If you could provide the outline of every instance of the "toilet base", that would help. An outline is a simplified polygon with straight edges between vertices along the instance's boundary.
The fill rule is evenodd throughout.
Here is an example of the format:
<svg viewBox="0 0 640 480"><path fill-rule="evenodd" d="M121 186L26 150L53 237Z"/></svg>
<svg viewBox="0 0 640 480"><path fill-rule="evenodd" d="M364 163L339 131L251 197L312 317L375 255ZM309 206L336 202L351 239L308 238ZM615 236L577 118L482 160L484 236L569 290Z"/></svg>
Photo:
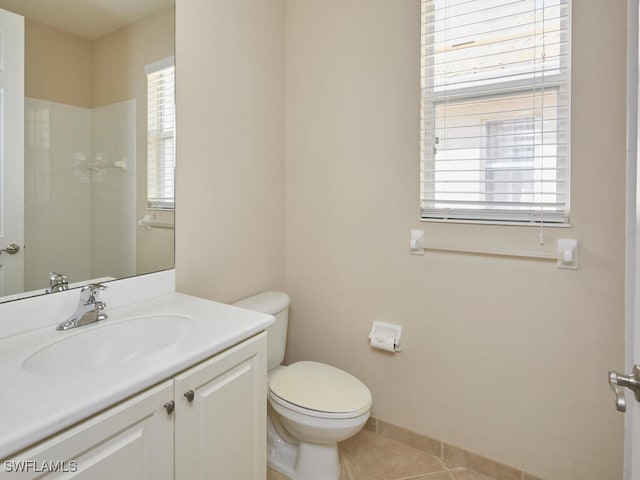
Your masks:
<svg viewBox="0 0 640 480"><path fill-rule="evenodd" d="M278 433L274 426L271 418L268 418L267 438L267 462L269 467L293 480L338 480L340 475L340 467L337 443L320 444L301 442L296 445L285 441Z"/></svg>

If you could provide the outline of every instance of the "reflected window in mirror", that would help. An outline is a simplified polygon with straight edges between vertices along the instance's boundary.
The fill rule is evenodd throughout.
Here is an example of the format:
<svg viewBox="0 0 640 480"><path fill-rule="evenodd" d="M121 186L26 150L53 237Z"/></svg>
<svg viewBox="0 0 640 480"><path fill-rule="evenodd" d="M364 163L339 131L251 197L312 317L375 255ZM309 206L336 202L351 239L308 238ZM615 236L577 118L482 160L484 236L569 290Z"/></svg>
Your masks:
<svg viewBox="0 0 640 480"><path fill-rule="evenodd" d="M147 203L150 210L174 210L175 134L175 116L174 83L175 70L173 56L146 66L147 80L147 146Z"/></svg>

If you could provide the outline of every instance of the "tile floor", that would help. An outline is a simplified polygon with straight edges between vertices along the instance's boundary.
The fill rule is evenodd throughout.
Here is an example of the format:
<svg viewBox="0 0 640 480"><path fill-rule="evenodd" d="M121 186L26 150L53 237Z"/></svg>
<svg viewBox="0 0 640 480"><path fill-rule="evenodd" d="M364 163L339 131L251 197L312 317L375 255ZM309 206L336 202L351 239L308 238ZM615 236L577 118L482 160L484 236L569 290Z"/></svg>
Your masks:
<svg viewBox="0 0 640 480"><path fill-rule="evenodd" d="M340 480L491 480L490 478L479 474L394 440L368 430L362 430L358 435L340 444L339 448L342 470ZM287 480L287 477L269 469L266 480Z"/></svg>

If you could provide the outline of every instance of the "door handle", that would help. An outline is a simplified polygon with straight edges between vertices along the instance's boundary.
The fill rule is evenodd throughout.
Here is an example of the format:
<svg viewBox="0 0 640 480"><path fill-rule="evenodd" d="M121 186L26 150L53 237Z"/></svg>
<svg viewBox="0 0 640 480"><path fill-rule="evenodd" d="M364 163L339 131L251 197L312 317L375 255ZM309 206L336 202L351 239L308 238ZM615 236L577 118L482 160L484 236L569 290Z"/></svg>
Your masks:
<svg viewBox="0 0 640 480"><path fill-rule="evenodd" d="M0 249L0 253L5 252L11 255L13 255L19 252L20 250L20 246L14 243L10 243L5 249Z"/></svg>
<svg viewBox="0 0 640 480"><path fill-rule="evenodd" d="M611 388L616 396L616 409L621 412L626 412L626 401L623 389L621 388L625 387L629 388L634 394L637 401L640 402L640 365L635 365L632 372L627 375L621 375L614 371L609 371L609 384Z"/></svg>

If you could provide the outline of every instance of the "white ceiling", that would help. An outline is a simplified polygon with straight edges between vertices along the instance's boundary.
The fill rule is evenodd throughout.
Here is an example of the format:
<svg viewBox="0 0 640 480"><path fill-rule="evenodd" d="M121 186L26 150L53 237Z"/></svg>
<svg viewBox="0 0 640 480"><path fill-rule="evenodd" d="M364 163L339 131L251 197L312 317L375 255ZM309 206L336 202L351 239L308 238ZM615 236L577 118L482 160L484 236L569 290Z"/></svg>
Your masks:
<svg viewBox="0 0 640 480"><path fill-rule="evenodd" d="M20 14L36 22L43 23L58 29L63 30L88 39L94 39L116 30L127 24L140 19L164 8L174 4L174 0L0 0L0 8Z"/></svg>

